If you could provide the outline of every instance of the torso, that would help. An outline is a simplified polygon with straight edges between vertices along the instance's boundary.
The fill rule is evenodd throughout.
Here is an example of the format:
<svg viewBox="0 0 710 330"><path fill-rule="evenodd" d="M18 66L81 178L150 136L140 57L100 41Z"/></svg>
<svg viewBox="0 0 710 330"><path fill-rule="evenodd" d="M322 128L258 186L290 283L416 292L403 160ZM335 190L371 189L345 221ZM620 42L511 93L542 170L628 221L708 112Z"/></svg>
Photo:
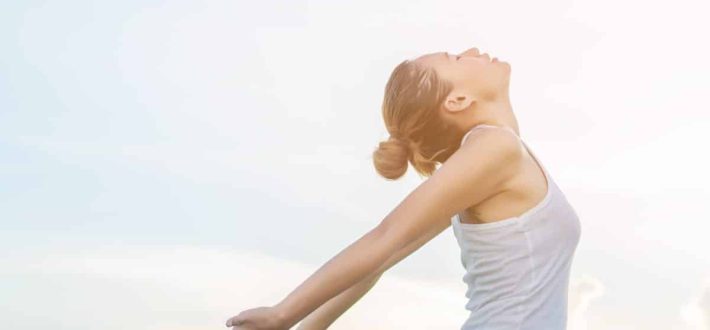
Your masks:
<svg viewBox="0 0 710 330"><path fill-rule="evenodd" d="M479 203L468 208L461 212L461 222L477 224L495 222L517 216L541 202L547 192L547 181L544 173L535 160L521 143L520 147L523 148L524 156L522 170L511 178L505 185L503 191L490 197Z"/></svg>
<svg viewBox="0 0 710 330"><path fill-rule="evenodd" d="M567 301L570 270L575 250L581 236L581 222L576 212L545 167L517 134L524 152L518 172L503 185L503 190L481 202L457 213L451 219L453 233L461 249L460 260L466 272L462 278L467 287L465 295L468 300L465 307L470 313L460 330L546 329L553 330L565 330L567 322ZM463 137L462 143L478 125L483 127L492 125L477 124Z"/></svg>

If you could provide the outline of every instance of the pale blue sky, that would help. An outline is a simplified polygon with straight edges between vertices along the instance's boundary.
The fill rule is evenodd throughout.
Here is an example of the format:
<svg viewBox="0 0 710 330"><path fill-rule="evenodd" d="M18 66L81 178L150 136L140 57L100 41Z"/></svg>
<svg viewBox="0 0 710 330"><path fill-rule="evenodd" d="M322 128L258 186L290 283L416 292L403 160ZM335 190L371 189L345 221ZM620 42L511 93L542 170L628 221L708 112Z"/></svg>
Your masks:
<svg viewBox="0 0 710 330"><path fill-rule="evenodd" d="M408 1L168 1L22 1L0 5L0 256L0 320L7 329L216 329L240 310L276 302L330 258L374 226L422 181L411 169L403 179L392 183L376 176L369 154L387 135L380 113L384 85L393 67L404 59L435 51L459 52L474 46L511 64L511 97L522 135L579 212L583 230L572 272L570 330L707 330L710 314L710 224L707 220L710 176L701 143L710 140L710 71L705 2L684 0L670 4L609 0L601 1L484 2ZM386 274L376 288L337 322L335 329L390 329L410 324L409 329L454 329L466 319L463 273L454 236L450 228Z"/></svg>

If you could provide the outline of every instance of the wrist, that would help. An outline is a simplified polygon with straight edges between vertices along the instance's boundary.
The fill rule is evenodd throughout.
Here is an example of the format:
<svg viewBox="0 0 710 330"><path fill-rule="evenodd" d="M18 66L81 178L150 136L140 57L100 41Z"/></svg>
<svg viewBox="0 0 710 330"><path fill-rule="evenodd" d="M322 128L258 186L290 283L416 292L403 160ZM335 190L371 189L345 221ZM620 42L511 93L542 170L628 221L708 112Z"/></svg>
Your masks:
<svg viewBox="0 0 710 330"><path fill-rule="evenodd" d="M295 329L297 330L317 330L326 329L327 327L306 318L297 325L299 326Z"/></svg>
<svg viewBox="0 0 710 330"><path fill-rule="evenodd" d="M274 306L273 307L274 313L276 318L283 329L290 329L295 323L291 318L291 317L288 312L282 305L278 304Z"/></svg>

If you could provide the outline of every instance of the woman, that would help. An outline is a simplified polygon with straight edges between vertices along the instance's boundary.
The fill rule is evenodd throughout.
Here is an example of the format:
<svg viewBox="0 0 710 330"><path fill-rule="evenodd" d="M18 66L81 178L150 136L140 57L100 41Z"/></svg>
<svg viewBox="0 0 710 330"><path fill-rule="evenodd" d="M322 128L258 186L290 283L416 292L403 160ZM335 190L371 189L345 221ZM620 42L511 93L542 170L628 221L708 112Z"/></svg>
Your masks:
<svg viewBox="0 0 710 330"><path fill-rule="evenodd" d="M469 299L464 307L471 312L461 330L566 330L568 280L572 259L581 234L580 219L547 171L521 139L509 97L510 65L472 48L458 55L439 52L404 61L395 68L386 86L383 110L384 121L391 136L373 154L374 167L384 178L395 179L403 176L410 162L419 174L429 178L414 190L374 228L326 263L277 305L246 310L226 322L235 329L288 329L301 321L299 330L325 329L369 290L375 284L382 273L419 248L451 225L461 251L461 261L466 271L463 280L468 286L465 296Z"/></svg>

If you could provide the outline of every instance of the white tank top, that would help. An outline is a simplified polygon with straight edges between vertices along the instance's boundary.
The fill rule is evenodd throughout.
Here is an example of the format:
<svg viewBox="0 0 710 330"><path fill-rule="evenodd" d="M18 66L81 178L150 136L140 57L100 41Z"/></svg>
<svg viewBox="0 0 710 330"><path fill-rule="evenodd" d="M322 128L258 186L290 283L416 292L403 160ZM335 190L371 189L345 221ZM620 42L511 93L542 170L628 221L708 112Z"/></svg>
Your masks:
<svg viewBox="0 0 710 330"><path fill-rule="evenodd" d="M516 135L543 171L548 184L547 194L539 203L520 215L493 222L477 224L461 222L460 213L452 217L452 227L461 251L461 262L466 271L462 279L468 286L465 296L469 299L464 307L471 312L460 330L565 330L567 321L568 289L570 268L581 233L581 225L577 214L547 171L528 147L512 129L507 128ZM462 139L461 145L474 129L499 126L479 124L467 132Z"/></svg>

